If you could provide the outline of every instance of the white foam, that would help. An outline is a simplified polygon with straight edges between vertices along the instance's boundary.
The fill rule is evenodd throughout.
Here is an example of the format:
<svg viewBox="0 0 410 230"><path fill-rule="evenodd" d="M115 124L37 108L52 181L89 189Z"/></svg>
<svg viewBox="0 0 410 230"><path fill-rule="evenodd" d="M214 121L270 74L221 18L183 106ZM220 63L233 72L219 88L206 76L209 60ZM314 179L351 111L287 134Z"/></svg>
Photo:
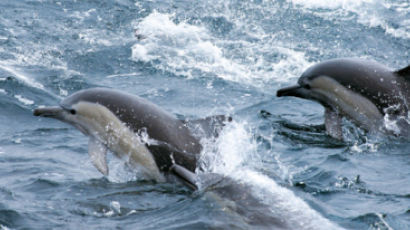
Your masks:
<svg viewBox="0 0 410 230"><path fill-rule="evenodd" d="M139 171L138 168L132 168L127 165L124 161L124 159L120 159L116 157L112 156L114 154L109 154L109 159L107 163L108 165L109 171L109 175L107 176L107 180L114 183L124 183L132 181L140 180L141 179L145 179L143 176L143 172ZM91 165L91 162L88 164ZM100 174L97 176L101 176ZM90 166L93 167L95 166Z"/></svg>
<svg viewBox="0 0 410 230"><path fill-rule="evenodd" d="M323 217L317 212L311 208L309 206L305 201L295 195L292 191L280 186L270 178L266 176L251 170L239 170L234 176L237 180L248 184L252 184L253 194L261 200L270 205L272 212L280 216L279 217L284 220L295 229L322 229L326 230L331 229L342 229Z"/></svg>
<svg viewBox="0 0 410 230"><path fill-rule="evenodd" d="M34 43L31 41L24 41L27 42L17 46L13 47L13 51L8 51L12 56L13 54L14 59L8 59L6 63L4 60L2 65L11 66L42 66L50 68L57 70L67 70L67 64L61 57L60 59L61 51L57 44L50 43L44 44L38 43Z"/></svg>
<svg viewBox="0 0 410 230"><path fill-rule="evenodd" d="M11 229L7 227L0 224L0 230L11 230Z"/></svg>
<svg viewBox="0 0 410 230"><path fill-rule="evenodd" d="M373 0L335 0L331 1L325 0L288 0L288 2L291 2L297 5L301 5L306 8L311 9L319 8L330 9L335 9L340 8L349 9L361 6L366 3L372 3L375 1Z"/></svg>
<svg viewBox="0 0 410 230"><path fill-rule="evenodd" d="M350 147L350 151L356 153L360 153L377 152L379 148L380 144L378 143L372 143L367 137L365 143L360 143L356 142Z"/></svg>
<svg viewBox="0 0 410 230"><path fill-rule="evenodd" d="M0 63L0 68L1 68L6 71L10 73L16 77L16 78L33 87L41 89L44 89L44 86L41 84L29 78L22 73L2 63Z"/></svg>
<svg viewBox="0 0 410 230"><path fill-rule="evenodd" d="M6 91L4 89L0 89L0 93L5 94L6 94Z"/></svg>
<svg viewBox="0 0 410 230"><path fill-rule="evenodd" d="M200 168L207 172L217 173L228 176L239 168L245 167L248 160L256 155L256 143L253 142L250 134L246 129L246 124L242 123L238 123L233 121L233 122L224 127L217 140L203 140L204 149L199 162Z"/></svg>
<svg viewBox="0 0 410 230"><path fill-rule="evenodd" d="M82 31L78 34L79 38L92 45L112 46L113 44L113 40L112 40L107 37L105 37L102 31L97 29L87 29Z"/></svg>
<svg viewBox="0 0 410 230"><path fill-rule="evenodd" d="M23 97L24 96L18 95L13 96L20 101L22 103L26 105L30 105L34 104L34 101L31 100Z"/></svg>
<svg viewBox="0 0 410 230"><path fill-rule="evenodd" d="M130 211L125 215L127 216L137 213L137 211L136 210L132 210Z"/></svg>
<svg viewBox="0 0 410 230"><path fill-rule="evenodd" d="M172 15L162 14L157 12L153 12L140 23L138 25L138 32L146 37L133 46L132 51L132 59L148 62L149 61L160 60L162 63L156 67L166 71L170 71L178 75L182 75L190 78L194 77L194 70L206 73L216 73L220 78L235 80L235 77L246 70L241 66L224 57L222 49L215 44L206 29L200 26L196 26L181 22L178 25L171 20Z"/></svg>
<svg viewBox="0 0 410 230"><path fill-rule="evenodd" d="M228 176L236 181L250 185L251 191L254 197L260 200L271 208L272 213L266 215L271 215L286 221L291 226L295 229L339 229L339 227L323 217L300 198L294 195L292 191L280 186L272 179L256 171L254 166L260 164L260 159L256 156L256 149L257 145L247 128L246 123L234 123L228 124L221 133L219 138L213 143L203 143L204 149L199 164L203 171L216 173Z"/></svg>
<svg viewBox="0 0 410 230"><path fill-rule="evenodd" d="M378 217L380 221L381 222L376 222L374 225L375 229L380 229L393 230L395 229L391 227L385 219L384 215L381 213L376 213L376 214Z"/></svg>
<svg viewBox="0 0 410 230"><path fill-rule="evenodd" d="M358 22L366 26L375 28L376 27L382 28L386 34L389 34L395 37L399 37L407 39L410 39L410 21L407 16L410 9L410 2L394 3L390 3L385 1L375 0L334 0L330 1L326 0L286 0L289 2L301 7L305 10L307 10L314 14L325 18L329 18L335 20L348 20L353 17L348 16L350 12L355 14ZM403 18L403 20L397 20L398 26L393 28L389 22L389 18L384 14L388 11L394 11L395 19L399 18ZM316 9L325 9L328 11L316 11Z"/></svg>
<svg viewBox="0 0 410 230"><path fill-rule="evenodd" d="M63 96L67 96L68 95L68 91L64 89L60 88L59 89L60 95Z"/></svg>
<svg viewBox="0 0 410 230"><path fill-rule="evenodd" d="M97 212L93 212L93 215L99 217L111 217L115 215L120 215L121 213L121 209L120 211L121 206L119 202L117 201L111 201L110 204L109 210L107 210L104 208L100 211L103 213Z"/></svg>
<svg viewBox="0 0 410 230"><path fill-rule="evenodd" d="M253 84L260 85L273 79L281 81L287 81L289 77L297 77L305 68L311 64L305 58L304 53L290 49L285 46L278 46L272 47L272 42L270 37L265 35L263 36L266 40L255 43L242 40L221 40L212 36L208 30L200 25L192 25L183 21L178 23L173 22L173 15L153 12L136 25L136 31L145 37L139 40L132 48L132 59L137 61L150 62L158 69L189 78L194 78L206 76L217 77L231 81L240 82L246 84ZM283 58L278 62L273 64L271 60L266 60L264 55L267 50L279 53ZM232 46L241 47L232 51Z"/></svg>
<svg viewBox="0 0 410 230"><path fill-rule="evenodd" d="M401 131L402 131L399 124L397 123L401 122L406 123L409 125L410 125L410 112L407 113L407 116L392 116L386 111L391 110L396 111L400 110L399 106L397 105L393 105L385 109L384 123L384 128L388 131L396 135L401 135Z"/></svg>
<svg viewBox="0 0 410 230"><path fill-rule="evenodd" d="M110 204L111 209L117 213L120 214L121 212L121 206L119 202L117 201L111 201Z"/></svg>
<svg viewBox="0 0 410 230"><path fill-rule="evenodd" d="M134 72L132 73L116 74L106 76L106 78L111 78L124 77L137 76L142 74L140 73Z"/></svg>
<svg viewBox="0 0 410 230"><path fill-rule="evenodd" d="M96 12L96 9L92 8L94 9L92 9L85 11L75 11L70 14L70 17L75 18L80 20L80 22L82 22L86 19L90 17L92 14Z"/></svg>

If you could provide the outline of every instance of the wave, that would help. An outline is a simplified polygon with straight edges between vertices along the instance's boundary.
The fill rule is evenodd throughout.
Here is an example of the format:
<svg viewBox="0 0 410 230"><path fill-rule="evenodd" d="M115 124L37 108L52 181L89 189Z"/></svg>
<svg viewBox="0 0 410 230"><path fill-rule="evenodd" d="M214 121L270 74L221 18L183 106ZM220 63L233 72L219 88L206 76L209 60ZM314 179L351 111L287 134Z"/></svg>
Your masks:
<svg viewBox="0 0 410 230"><path fill-rule="evenodd" d="M1 68L2 72L6 72L10 74L23 82L29 86L43 90L45 89L44 85L41 84L41 83L34 81L36 80L31 79L24 74L17 70L3 63L0 63L0 70Z"/></svg>
<svg viewBox="0 0 410 230"><path fill-rule="evenodd" d="M11 112L13 107L25 110L31 110L37 104L46 104L60 99L61 98L48 89L42 84L34 80L30 77L23 73L9 66L4 65L4 63L0 63L0 104L9 108L7 112Z"/></svg>
<svg viewBox="0 0 410 230"><path fill-rule="evenodd" d="M189 78L210 77L216 77L226 80L261 86L263 84L273 79L277 81L287 81L288 78L295 78L295 72L299 72L311 64L306 59L303 52L298 51L285 47L272 45L272 38L266 38L266 41L262 41L254 42L239 38L225 40L214 36L203 24L190 24L184 20L176 22L174 15L161 13L154 11L138 23L136 27L137 33L144 37L132 46L132 59L136 61L149 62L156 68L162 71ZM274 62L265 58L267 52L275 56L280 56L281 58Z"/></svg>
<svg viewBox="0 0 410 230"><path fill-rule="evenodd" d="M17 228L21 228L23 223L25 222L24 218L23 218L22 214L14 210L10 209L2 204L0 202L0 229L8 230L9 229Z"/></svg>
<svg viewBox="0 0 410 230"><path fill-rule="evenodd" d="M375 229L373 230L381 229L385 229L390 230L397 229L390 226L390 225L386 219L387 216L381 213L368 213L366 214L365 214L355 218L353 218L353 221L357 221L367 223L367 226L363 226L361 227L366 227L369 229Z"/></svg>
<svg viewBox="0 0 410 230"><path fill-rule="evenodd" d="M320 0L286 0L310 13L317 15L326 19L339 20L355 20L360 23L371 28L379 28L384 29L385 33L397 38L410 39L410 22L409 18L410 14L410 3L405 0L398 1L380 0L336 0L332 1Z"/></svg>

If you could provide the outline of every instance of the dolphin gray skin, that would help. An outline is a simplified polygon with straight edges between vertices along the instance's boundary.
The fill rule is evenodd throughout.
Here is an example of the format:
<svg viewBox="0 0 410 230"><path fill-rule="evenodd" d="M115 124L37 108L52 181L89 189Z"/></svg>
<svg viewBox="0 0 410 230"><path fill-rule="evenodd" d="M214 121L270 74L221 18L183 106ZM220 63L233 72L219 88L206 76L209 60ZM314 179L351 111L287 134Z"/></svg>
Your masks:
<svg viewBox="0 0 410 230"><path fill-rule="evenodd" d="M277 97L288 96L293 96L317 101L325 107L325 124L327 133L333 137L338 139L342 139L341 120L344 116L360 127L367 131L376 132L390 133L401 136L410 136L409 130L410 126L408 122L409 118L410 94L410 66L397 71L393 71L386 67L375 62L352 58L345 58L343 59L333 59L315 65L307 69L299 79L297 85L281 89L277 91ZM399 129L394 131L386 129L385 120L395 121Z"/></svg>
<svg viewBox="0 0 410 230"><path fill-rule="evenodd" d="M147 178L159 181L165 181L163 173L176 175L191 187L196 188L194 174L198 155L202 148L197 138L193 136L188 126L200 126L207 130L215 132L217 126L222 127L226 116L216 116L188 123L177 119L172 115L150 102L142 98L115 90L103 88L93 88L79 91L61 101L60 106L36 108L33 115L57 119L72 125L89 137L89 152L92 162L102 174L108 175L108 167L106 161L106 152L109 148L117 157L125 158L131 166L134 166L143 172ZM144 134L149 137L144 139ZM210 124L214 127L206 127Z"/></svg>

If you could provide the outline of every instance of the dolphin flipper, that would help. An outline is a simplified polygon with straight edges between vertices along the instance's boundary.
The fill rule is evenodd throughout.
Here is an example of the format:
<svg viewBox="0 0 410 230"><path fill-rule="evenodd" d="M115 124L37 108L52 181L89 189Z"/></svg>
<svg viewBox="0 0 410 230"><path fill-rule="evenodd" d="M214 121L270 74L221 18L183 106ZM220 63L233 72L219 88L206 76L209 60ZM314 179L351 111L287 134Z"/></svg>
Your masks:
<svg viewBox="0 0 410 230"><path fill-rule="evenodd" d="M171 173L172 172L186 184L186 185L194 190L197 190L198 188L196 184L196 174L189 170L177 164L173 164L170 168Z"/></svg>
<svg viewBox="0 0 410 230"><path fill-rule="evenodd" d="M342 121L342 118L339 113L335 111L330 109L331 108L326 108L325 111L325 123L326 131L328 134L329 135L336 139L341 140L343 139L342 133L342 129L341 125Z"/></svg>
<svg viewBox="0 0 410 230"><path fill-rule="evenodd" d="M95 138L90 136L88 148L89 154L93 164L103 175L107 176L108 174L108 168L106 160L106 154L107 150L106 146Z"/></svg>
<svg viewBox="0 0 410 230"><path fill-rule="evenodd" d="M152 154L156 161L161 165L160 169L173 174L183 181L186 185L196 191L198 188L196 184L196 175L194 172L196 168L196 155L180 151L174 147L164 142L157 141L154 144L146 145L149 150Z"/></svg>
<svg viewBox="0 0 410 230"><path fill-rule="evenodd" d="M203 119L193 120L187 120L183 121L189 128L195 131L197 131L201 134L204 134L206 138L213 137L218 137L219 133L226 124L227 123L232 121L232 117L223 115L217 115L213 116L210 116Z"/></svg>
<svg viewBox="0 0 410 230"><path fill-rule="evenodd" d="M159 141L155 141L155 142L150 144L146 144L146 146L152 154L155 160L159 166L160 170L165 171L170 171L173 164L178 164L190 171L194 172L196 168L196 155L194 154L181 151L167 143Z"/></svg>

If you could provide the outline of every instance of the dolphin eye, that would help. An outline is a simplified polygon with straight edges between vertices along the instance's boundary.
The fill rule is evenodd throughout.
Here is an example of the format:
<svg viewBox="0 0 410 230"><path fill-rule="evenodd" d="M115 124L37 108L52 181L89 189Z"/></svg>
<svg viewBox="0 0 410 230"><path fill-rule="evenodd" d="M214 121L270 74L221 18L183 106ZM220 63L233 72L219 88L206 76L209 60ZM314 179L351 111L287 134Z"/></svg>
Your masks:
<svg viewBox="0 0 410 230"><path fill-rule="evenodd" d="M69 112L73 115L77 114L76 113L76 110L74 109L70 109Z"/></svg>
<svg viewBox="0 0 410 230"><path fill-rule="evenodd" d="M309 84L305 84L304 83L303 88L307 89L311 89L311 86Z"/></svg>

